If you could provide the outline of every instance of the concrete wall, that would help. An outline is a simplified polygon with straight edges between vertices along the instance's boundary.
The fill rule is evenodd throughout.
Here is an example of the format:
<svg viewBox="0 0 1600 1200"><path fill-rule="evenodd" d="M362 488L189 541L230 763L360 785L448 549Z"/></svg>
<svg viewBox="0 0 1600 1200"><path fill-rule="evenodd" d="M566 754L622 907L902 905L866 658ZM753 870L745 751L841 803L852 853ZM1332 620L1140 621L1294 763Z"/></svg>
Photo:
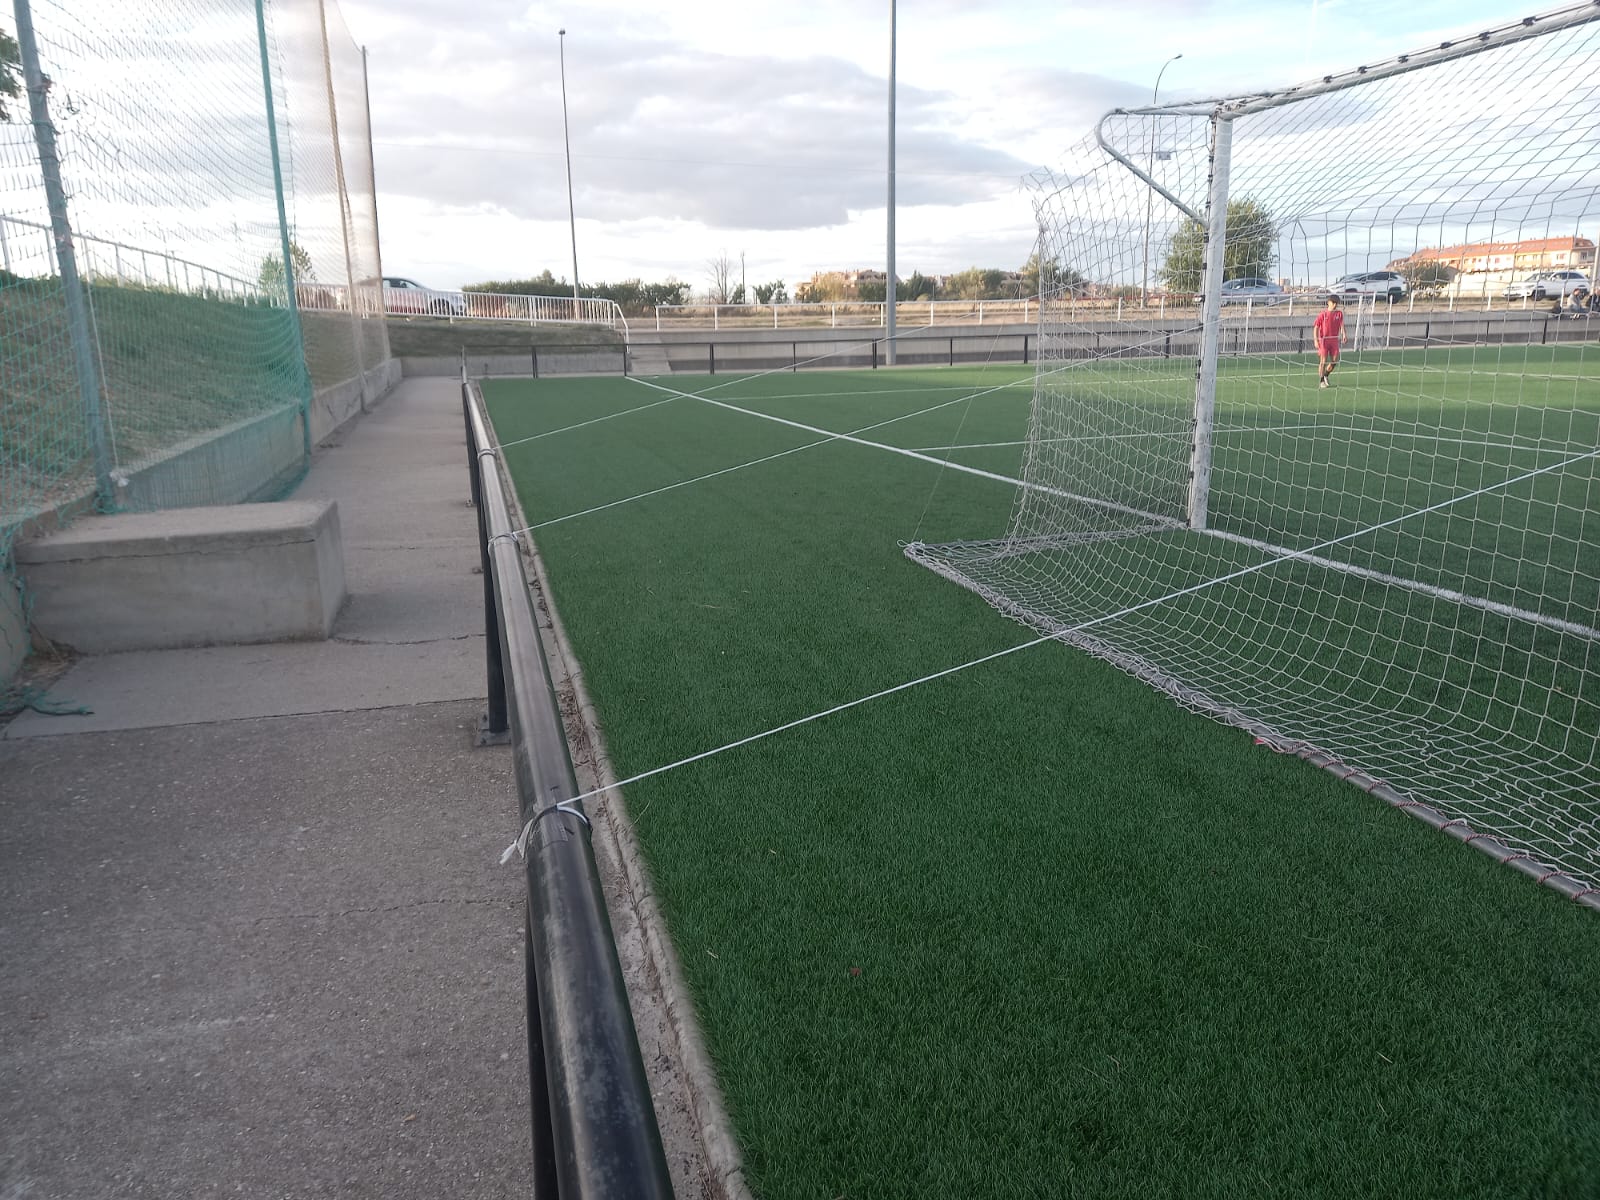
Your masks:
<svg viewBox="0 0 1600 1200"><path fill-rule="evenodd" d="M0 687L4 687L15 675L30 650L30 636L24 616L23 598L19 589L4 572L0 570Z"/></svg>
<svg viewBox="0 0 1600 1200"><path fill-rule="evenodd" d="M163 451L119 467L119 503L128 509L143 510L237 504L274 499L293 486L306 469L305 440L298 403L289 405L195 436ZM401 360L392 357L356 379L319 391L313 401L311 429L313 444L330 437L382 401L401 379ZM0 687L11 681L30 648L25 604L11 577L0 567ZM51 508L28 513L8 533L17 537L37 537L93 510L93 493L73 497Z"/></svg>
<svg viewBox="0 0 1600 1200"><path fill-rule="evenodd" d="M624 347L598 347L556 351L543 348L516 354L491 354L469 353L467 357L468 372L475 378L491 376L552 376L598 374L622 374L624 369ZM408 356L400 360L404 375L410 377L458 377L461 365L460 355L443 356Z"/></svg>
<svg viewBox="0 0 1600 1200"><path fill-rule="evenodd" d="M318 443L335 434L364 412L377 405L398 383L402 376L401 360L391 357L361 376L317 391L312 404L312 441Z"/></svg>
<svg viewBox="0 0 1600 1200"><path fill-rule="evenodd" d="M40 633L55 643L86 653L326 638L345 597L344 563L337 505L330 501L289 501L88 517L69 527L13 547L18 567L33 599L33 623Z"/></svg>

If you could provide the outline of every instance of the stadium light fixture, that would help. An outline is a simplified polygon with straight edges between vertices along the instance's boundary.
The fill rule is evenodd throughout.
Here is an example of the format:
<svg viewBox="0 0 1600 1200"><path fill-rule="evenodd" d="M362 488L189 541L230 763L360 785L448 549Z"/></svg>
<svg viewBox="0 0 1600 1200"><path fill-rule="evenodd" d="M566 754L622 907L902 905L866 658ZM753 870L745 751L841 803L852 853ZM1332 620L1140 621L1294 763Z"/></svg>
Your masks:
<svg viewBox="0 0 1600 1200"><path fill-rule="evenodd" d="M1141 296L1142 305L1148 308L1149 258L1149 243L1153 211L1153 190L1147 193L1147 208L1143 242L1143 262ZM1159 93L1159 86L1166 69L1174 62L1182 58L1181 52L1166 60L1158 72L1152 94L1152 107L1156 106ZM1153 174L1154 163L1158 156L1164 160L1171 156L1168 152L1159 153L1154 149L1155 129L1153 125L1151 133L1152 146L1148 173ZM1153 116L1152 122L1160 120Z"/></svg>

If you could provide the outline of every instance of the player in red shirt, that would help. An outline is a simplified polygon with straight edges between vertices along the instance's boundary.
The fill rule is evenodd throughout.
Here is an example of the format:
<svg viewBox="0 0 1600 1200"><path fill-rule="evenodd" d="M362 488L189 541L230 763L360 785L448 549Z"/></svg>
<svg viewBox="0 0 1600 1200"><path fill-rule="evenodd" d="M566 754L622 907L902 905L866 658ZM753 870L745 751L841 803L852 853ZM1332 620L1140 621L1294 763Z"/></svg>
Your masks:
<svg viewBox="0 0 1600 1200"><path fill-rule="evenodd" d="M1314 323L1314 333L1319 359L1319 388L1329 388L1329 376L1338 364L1340 349L1345 340L1344 315L1339 306L1339 298L1329 295L1326 309L1318 314Z"/></svg>

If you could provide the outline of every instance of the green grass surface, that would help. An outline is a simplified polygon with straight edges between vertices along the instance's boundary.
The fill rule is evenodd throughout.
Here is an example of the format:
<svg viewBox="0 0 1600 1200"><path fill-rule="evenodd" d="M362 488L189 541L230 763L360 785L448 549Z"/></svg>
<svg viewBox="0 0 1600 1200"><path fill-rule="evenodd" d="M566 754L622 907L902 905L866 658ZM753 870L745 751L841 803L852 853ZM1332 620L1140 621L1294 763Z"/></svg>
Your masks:
<svg viewBox="0 0 1600 1200"><path fill-rule="evenodd" d="M1596 917L1309 766L1254 746L1247 735L1189 714L1115 669L1067 647L1046 644L629 787L628 798L760 1196L1592 1196L1600 1193L1600 958ZM839 441L566 521L557 518L816 440L816 435L685 399L594 422L664 398L637 381L488 381L484 388L504 442L594 421L506 450L541 548L621 775L625 776L1028 639L1025 630L903 556L900 544L1003 533L1015 488ZM668 384L832 430L854 429L1027 376L1020 369L956 369L734 379L673 377ZM907 447L1015 441L1025 436L1030 388L1002 389L861 435ZM953 451L958 462L1014 474L1020 445Z"/></svg>

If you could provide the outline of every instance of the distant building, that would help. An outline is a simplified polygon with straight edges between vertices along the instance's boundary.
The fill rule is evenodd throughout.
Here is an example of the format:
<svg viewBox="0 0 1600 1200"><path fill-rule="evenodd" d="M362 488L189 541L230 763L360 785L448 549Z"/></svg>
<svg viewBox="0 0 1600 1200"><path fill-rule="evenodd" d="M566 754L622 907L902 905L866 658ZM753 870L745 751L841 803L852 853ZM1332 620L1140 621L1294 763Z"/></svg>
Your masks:
<svg viewBox="0 0 1600 1200"><path fill-rule="evenodd" d="M1388 263L1389 269L1399 270L1407 265L1425 262L1439 262L1454 268L1464 275L1487 275L1504 276L1506 281L1532 271L1560 269L1592 270L1596 261L1596 244L1588 238L1570 236L1566 237L1477 243L1439 248L1427 248Z"/></svg>

